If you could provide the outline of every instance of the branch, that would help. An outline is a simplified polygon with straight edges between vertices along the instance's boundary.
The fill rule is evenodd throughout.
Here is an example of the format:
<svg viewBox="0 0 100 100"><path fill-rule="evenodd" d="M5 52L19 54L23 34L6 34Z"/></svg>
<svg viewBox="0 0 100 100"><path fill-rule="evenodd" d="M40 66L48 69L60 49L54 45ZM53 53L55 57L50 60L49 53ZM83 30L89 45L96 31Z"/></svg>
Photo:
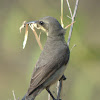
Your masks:
<svg viewBox="0 0 100 100"><path fill-rule="evenodd" d="M70 50L70 53L75 46L76 48L76 44L74 44Z"/></svg>
<svg viewBox="0 0 100 100"><path fill-rule="evenodd" d="M62 80L61 80L57 82L57 100L59 100L61 97L62 83ZM62 27L64 27L63 20L63 0L61 0L61 23Z"/></svg>
<svg viewBox="0 0 100 100"><path fill-rule="evenodd" d="M62 89L62 84L63 86L62 82L63 84L63 80L59 80L61 81L58 81L57 86L57 100L60 100Z"/></svg>
<svg viewBox="0 0 100 100"><path fill-rule="evenodd" d="M74 21L74 22L66 26L65 29L66 29L74 23L77 21Z"/></svg>
<svg viewBox="0 0 100 100"><path fill-rule="evenodd" d="M12 91L14 99L15 100L16 100L15 94L13 89Z"/></svg>
<svg viewBox="0 0 100 100"><path fill-rule="evenodd" d="M69 2L70 1L66 0L68 6L71 16L72 19L72 13Z"/></svg>
<svg viewBox="0 0 100 100"><path fill-rule="evenodd" d="M50 94L48 92L48 100L50 100Z"/></svg>
<svg viewBox="0 0 100 100"><path fill-rule="evenodd" d="M18 99L20 98L16 99L16 97L13 89L12 91L14 99L15 100L20 100Z"/></svg>
<svg viewBox="0 0 100 100"><path fill-rule="evenodd" d="M74 22L77 10L78 6L78 4L79 0L76 0L76 3L73 15L72 14L72 13L69 2L70 1L66 0L68 6L71 16L72 21L70 25L69 25L64 28L67 28L71 25L68 38L68 43L67 41L68 47L70 42L70 41L72 33L73 27ZM57 100L60 100L61 93L62 89L62 85L63 81L62 78L59 82L58 80L57 87ZM61 22L62 28L64 26L63 23L63 5L62 7L63 3L63 0L61 0Z"/></svg>
<svg viewBox="0 0 100 100"><path fill-rule="evenodd" d="M73 23L75 19L76 13L77 11L79 0L76 0L75 9L74 9L74 12L72 17L72 22L71 23ZM71 27L70 27L69 36L68 36L68 41L67 41L67 44L69 46L69 44L71 39L71 36L72 36L73 24L71 25ZM68 1L68 0L65 1ZM69 5L68 3L67 3ZM69 9L71 9L69 8ZM68 6L69 7L69 6Z"/></svg>
<svg viewBox="0 0 100 100"><path fill-rule="evenodd" d="M61 0L61 18L60 16L61 22L61 26L64 27L63 20L63 0Z"/></svg>

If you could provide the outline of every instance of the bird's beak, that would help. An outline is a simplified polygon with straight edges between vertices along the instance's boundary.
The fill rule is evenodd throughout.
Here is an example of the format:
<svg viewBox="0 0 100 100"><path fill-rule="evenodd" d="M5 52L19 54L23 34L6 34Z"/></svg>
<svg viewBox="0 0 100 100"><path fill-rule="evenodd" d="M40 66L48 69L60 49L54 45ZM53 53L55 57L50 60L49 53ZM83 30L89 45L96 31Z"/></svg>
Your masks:
<svg viewBox="0 0 100 100"><path fill-rule="evenodd" d="M36 24L37 21L32 21L30 22L24 23L29 25L34 24L32 25Z"/></svg>
<svg viewBox="0 0 100 100"><path fill-rule="evenodd" d="M33 29L34 27L37 28L37 21L33 21L25 23L25 25L26 27L26 23L28 25Z"/></svg>

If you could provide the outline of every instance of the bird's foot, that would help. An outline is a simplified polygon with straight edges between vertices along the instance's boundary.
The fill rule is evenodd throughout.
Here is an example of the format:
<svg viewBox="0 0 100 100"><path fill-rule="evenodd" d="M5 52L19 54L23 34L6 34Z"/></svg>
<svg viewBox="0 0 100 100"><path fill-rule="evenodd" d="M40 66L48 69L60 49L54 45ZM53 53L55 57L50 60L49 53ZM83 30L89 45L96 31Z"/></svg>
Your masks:
<svg viewBox="0 0 100 100"><path fill-rule="evenodd" d="M62 80L66 80L67 79L64 74L63 76L62 74L62 76L59 81Z"/></svg>

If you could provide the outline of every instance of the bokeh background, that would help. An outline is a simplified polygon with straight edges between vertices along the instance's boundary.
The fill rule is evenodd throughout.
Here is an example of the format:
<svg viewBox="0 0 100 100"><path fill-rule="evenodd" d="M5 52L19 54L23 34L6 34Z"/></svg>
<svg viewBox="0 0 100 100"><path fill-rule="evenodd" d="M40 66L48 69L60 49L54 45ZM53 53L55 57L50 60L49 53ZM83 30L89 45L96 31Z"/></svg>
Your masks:
<svg viewBox="0 0 100 100"><path fill-rule="evenodd" d="M21 99L27 91L32 72L37 60L38 59L41 52L41 51L36 41L33 33L32 32L30 28L29 31L29 35L25 50L22 49L23 38L24 40L25 29L23 29L21 34L20 35L19 28L24 20L29 21L37 20L42 17L47 16L52 16L56 18L60 21L60 0L0 0L0 100L9 100L9 99L13 100L12 90L14 90L17 98L19 97ZM78 10L76 17L76 22L74 26L73 32L70 44L71 49L74 44L78 45L71 51L71 54L69 64L65 73L67 80L63 82L64 86L64 87L62 95L63 96L63 100L100 100L100 26L100 1L98 0L80 0ZM71 19L70 19L66 16L69 15L70 16L67 5L65 0L64 1L64 24L67 25L71 23ZM37 96L36 100L47 100L47 93L45 90L38 96ZM41 40L42 44L44 45L46 40L46 36L42 31ZM74 9L75 1L76 0L70 0L70 2L72 10ZM51 90L56 92L56 85L54 85L51 89ZM68 37L68 33L69 29L68 29L65 36L67 42Z"/></svg>

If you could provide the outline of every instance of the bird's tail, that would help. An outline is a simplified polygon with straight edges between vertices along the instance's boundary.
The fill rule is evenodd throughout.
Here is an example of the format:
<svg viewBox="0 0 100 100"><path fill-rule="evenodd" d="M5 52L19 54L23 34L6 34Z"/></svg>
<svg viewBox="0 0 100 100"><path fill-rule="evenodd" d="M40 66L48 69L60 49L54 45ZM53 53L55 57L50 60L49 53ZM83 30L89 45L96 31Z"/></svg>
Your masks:
<svg viewBox="0 0 100 100"><path fill-rule="evenodd" d="M43 88L35 90L32 94L28 95L27 96L27 92L26 95L21 99L24 100L35 100L35 97L44 89Z"/></svg>
<svg viewBox="0 0 100 100"><path fill-rule="evenodd" d="M35 97L33 97L29 96L29 97L25 95L22 99L23 100L35 100Z"/></svg>

